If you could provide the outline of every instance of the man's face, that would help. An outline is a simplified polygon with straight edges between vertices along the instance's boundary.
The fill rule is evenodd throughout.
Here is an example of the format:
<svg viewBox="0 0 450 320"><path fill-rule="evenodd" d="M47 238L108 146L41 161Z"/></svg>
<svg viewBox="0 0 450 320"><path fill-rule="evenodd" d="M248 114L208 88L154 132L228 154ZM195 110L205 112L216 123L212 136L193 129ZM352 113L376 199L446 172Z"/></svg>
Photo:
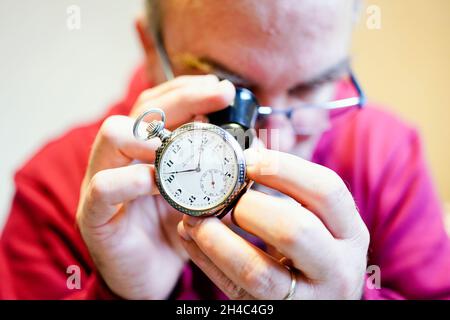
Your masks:
<svg viewBox="0 0 450 320"><path fill-rule="evenodd" d="M162 37L176 75L201 73L190 61L197 59L233 75L237 85L244 85L254 92L262 105L269 105L273 107L285 107L296 104L303 100L324 100L332 98L331 85L320 86L321 90L317 90L316 83L347 58L354 17L354 0L224 0L218 1L196 0L164 0L162 4L164 14L162 18ZM282 132L284 142L280 147L286 151L292 148L298 139L290 132ZM286 131L286 119L280 116L270 118L265 125L272 128L282 128ZM311 119L311 122L326 121L324 113Z"/></svg>

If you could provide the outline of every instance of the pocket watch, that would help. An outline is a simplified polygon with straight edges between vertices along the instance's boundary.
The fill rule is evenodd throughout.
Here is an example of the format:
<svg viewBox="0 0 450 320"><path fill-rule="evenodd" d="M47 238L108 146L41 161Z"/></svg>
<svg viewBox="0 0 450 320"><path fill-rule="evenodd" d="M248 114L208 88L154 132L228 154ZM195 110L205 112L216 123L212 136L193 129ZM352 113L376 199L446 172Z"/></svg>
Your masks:
<svg viewBox="0 0 450 320"><path fill-rule="evenodd" d="M181 212L195 217L216 216L221 217L230 211L239 198L248 188L251 184L246 175L246 166L243 149L236 139L224 129L211 123L191 122L183 125L171 132L165 128L165 113L160 109L149 109L137 118L134 124L133 131L134 136L141 140L147 140L158 137L161 141L161 146L156 150L155 169L155 180L160 193L171 206ZM145 135L140 125L145 117L155 113L160 116L162 120L153 120L146 124Z"/></svg>

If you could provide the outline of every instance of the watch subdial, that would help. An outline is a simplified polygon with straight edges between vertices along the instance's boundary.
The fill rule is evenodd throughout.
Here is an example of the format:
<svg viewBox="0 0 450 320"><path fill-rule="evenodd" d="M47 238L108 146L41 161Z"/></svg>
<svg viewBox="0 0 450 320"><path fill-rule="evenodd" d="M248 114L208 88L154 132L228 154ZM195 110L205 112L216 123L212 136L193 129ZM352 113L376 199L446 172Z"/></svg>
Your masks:
<svg viewBox="0 0 450 320"><path fill-rule="evenodd" d="M220 170L214 169L210 169L205 171L202 175L200 179L200 184L201 188L205 195L212 197L216 197L225 194L225 176Z"/></svg>

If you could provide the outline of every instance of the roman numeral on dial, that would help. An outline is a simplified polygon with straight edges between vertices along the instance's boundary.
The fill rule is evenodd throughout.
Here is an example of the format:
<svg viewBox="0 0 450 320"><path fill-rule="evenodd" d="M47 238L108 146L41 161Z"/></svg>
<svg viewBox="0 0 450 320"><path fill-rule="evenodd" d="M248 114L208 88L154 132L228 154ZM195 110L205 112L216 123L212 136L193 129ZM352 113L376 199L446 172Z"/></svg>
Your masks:
<svg viewBox="0 0 450 320"><path fill-rule="evenodd" d="M169 160L165 162L166 166L170 167L175 163L171 160Z"/></svg>
<svg viewBox="0 0 450 320"><path fill-rule="evenodd" d="M167 178L164 180L167 181L168 183L172 183L175 178L175 177L173 174L171 175Z"/></svg>

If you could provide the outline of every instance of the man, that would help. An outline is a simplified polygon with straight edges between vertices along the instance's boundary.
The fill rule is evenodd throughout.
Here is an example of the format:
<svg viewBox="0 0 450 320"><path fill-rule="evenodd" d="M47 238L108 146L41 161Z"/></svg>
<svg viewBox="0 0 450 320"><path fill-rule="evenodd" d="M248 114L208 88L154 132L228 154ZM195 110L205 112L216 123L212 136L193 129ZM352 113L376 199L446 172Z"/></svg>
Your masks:
<svg viewBox="0 0 450 320"><path fill-rule="evenodd" d="M450 243L443 227L441 209L425 165L417 133L395 118L370 106L336 113L302 108L306 103L321 105L347 93L341 86L348 73L348 52L352 30L360 3L356 0L337 1L289 0L271 1L249 0L205 1L149 1L149 18L139 18L136 25L145 53L145 67L138 70L131 83L127 97L97 122L73 130L45 147L16 174L16 196L1 241L0 262L1 296L5 298L62 298L75 299L114 298L140 299L192 298L272 299L450 298ZM249 177L257 183L288 197L280 197L251 189L239 200L232 214L233 222L244 231L238 231L230 220L190 218L174 211L157 193L153 180L153 166L156 144L137 141L131 135L133 119L151 105L164 109L170 129L226 107L234 98L234 85L246 86L254 92L262 105L271 107L271 114L260 118L258 127L279 130L278 150L246 150ZM381 289L365 285L367 264L379 266L381 273ZM66 269L74 265L81 268L80 289L71 288ZM247 241L247 234L253 234L265 244ZM273 174L263 174L264 167L278 166ZM206 73L213 73L230 80L222 80ZM176 79L166 81L172 70ZM273 148L276 142L269 140L267 145Z"/></svg>

